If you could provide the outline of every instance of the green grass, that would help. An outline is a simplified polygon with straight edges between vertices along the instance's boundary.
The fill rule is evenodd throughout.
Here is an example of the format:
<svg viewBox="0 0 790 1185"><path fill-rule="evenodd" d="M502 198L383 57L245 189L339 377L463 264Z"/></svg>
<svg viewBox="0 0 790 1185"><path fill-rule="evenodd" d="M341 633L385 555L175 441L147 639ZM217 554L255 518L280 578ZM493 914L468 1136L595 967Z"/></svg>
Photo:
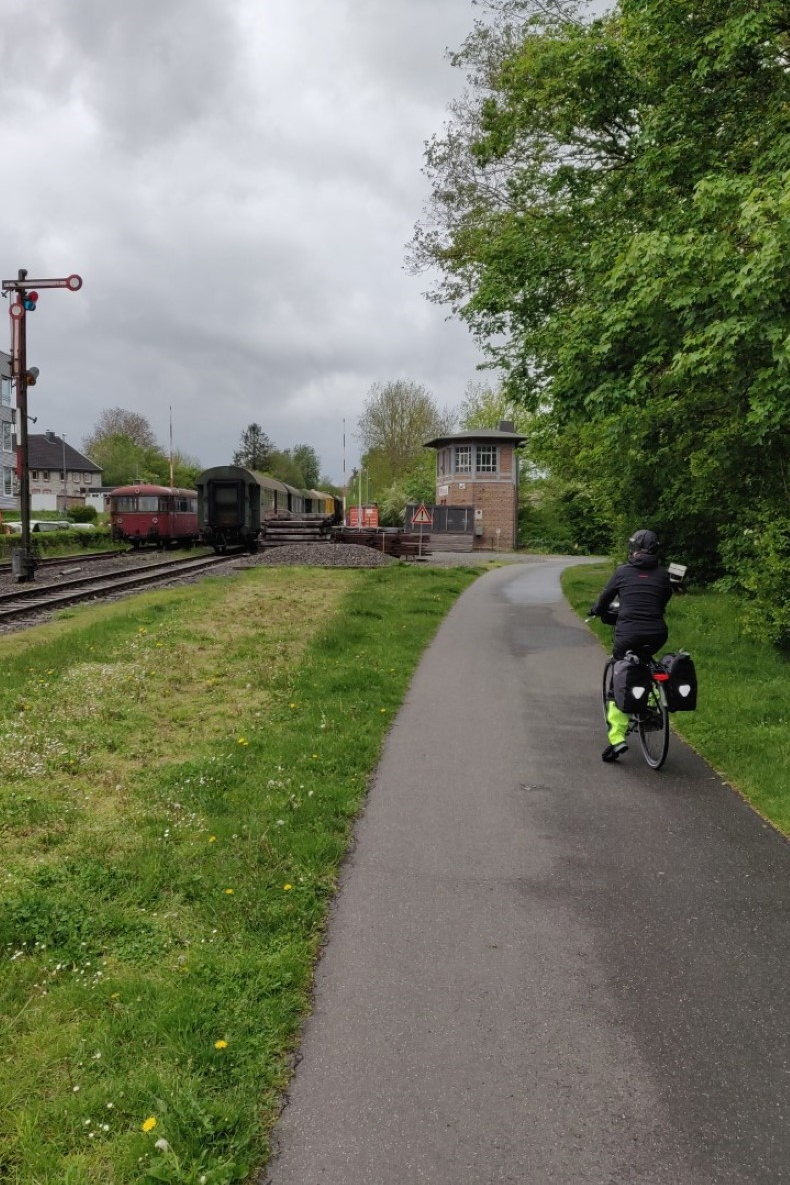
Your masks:
<svg viewBox="0 0 790 1185"><path fill-rule="evenodd" d="M686 649L693 655L700 685L697 712L672 714L673 727L776 828L790 836L790 663L780 651L745 636L739 625L739 601L729 593L695 592L673 598L666 613L670 632L666 650ZM583 617L612 572L611 564L568 569L563 575L563 588L572 605ZM589 625L606 646L611 646L612 631L595 620Z"/></svg>
<svg viewBox="0 0 790 1185"><path fill-rule="evenodd" d="M268 1155L267 1141L310 997L312 970L341 860L389 725L424 648L453 601L478 573L399 566L370 571L257 568L232 579L210 578L182 589L151 593L121 604L71 612L52 624L0 639L0 1178L8 1185L115 1185L157 1181L212 1185L248 1180Z"/></svg>

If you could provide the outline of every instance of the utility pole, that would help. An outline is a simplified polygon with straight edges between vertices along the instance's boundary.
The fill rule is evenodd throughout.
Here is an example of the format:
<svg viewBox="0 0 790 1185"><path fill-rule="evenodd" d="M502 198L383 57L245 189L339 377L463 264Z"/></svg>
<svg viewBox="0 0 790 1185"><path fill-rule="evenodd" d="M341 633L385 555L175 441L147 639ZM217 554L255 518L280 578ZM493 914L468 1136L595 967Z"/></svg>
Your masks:
<svg viewBox="0 0 790 1185"><path fill-rule="evenodd" d="M65 516L67 508L67 485L66 462L66 439L65 434L61 434L62 444L63 477L63 511Z"/></svg>
<svg viewBox="0 0 790 1185"><path fill-rule="evenodd" d="M81 276L74 274L64 278L28 279L27 269L19 269L16 280L2 280L2 292L15 294L8 310L11 320L11 370L16 389L18 414L17 418L18 434L17 473L20 489L21 547L12 551L12 574L17 582L33 581L35 572L36 560L30 545L30 508L28 422L28 410L27 387L35 384L39 373L37 368L28 369L26 354L26 328L27 314L36 310L39 288L63 288L77 292L82 286Z"/></svg>

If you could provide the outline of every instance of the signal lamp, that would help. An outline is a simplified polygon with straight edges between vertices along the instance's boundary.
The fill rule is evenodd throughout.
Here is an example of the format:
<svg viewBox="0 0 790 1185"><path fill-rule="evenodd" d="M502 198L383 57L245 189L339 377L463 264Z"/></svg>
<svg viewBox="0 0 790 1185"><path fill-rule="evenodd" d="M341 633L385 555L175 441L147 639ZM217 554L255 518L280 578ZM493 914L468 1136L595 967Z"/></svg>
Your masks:
<svg viewBox="0 0 790 1185"><path fill-rule="evenodd" d="M23 304L26 311L35 311L39 297L39 293L35 291L30 291L25 293Z"/></svg>

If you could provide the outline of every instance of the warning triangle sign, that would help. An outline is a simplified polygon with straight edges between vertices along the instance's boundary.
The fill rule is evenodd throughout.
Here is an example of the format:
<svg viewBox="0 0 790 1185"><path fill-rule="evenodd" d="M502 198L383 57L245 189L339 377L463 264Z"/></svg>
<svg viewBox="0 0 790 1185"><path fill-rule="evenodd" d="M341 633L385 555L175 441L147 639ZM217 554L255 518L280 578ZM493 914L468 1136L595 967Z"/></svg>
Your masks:
<svg viewBox="0 0 790 1185"><path fill-rule="evenodd" d="M431 515L424 503L421 503L412 516L411 521L412 525L430 526L434 523Z"/></svg>

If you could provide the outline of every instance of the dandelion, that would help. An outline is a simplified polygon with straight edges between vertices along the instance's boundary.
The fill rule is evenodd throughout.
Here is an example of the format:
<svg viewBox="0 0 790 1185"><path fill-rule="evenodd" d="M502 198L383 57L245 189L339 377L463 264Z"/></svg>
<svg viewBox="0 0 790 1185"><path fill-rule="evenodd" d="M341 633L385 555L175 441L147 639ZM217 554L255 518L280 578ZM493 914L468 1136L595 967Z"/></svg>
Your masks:
<svg viewBox="0 0 790 1185"><path fill-rule="evenodd" d="M235 891L233 888L226 888L223 892L227 895L233 895Z"/></svg>
<svg viewBox="0 0 790 1185"><path fill-rule="evenodd" d="M138 634L144 635L148 632L146 628L144 627L139 627L138 632Z"/></svg>
<svg viewBox="0 0 790 1185"><path fill-rule="evenodd" d="M384 714L386 713L387 709L383 707L380 710L381 713Z"/></svg>
<svg viewBox="0 0 790 1185"><path fill-rule="evenodd" d="M237 740L237 743L242 746L247 746L249 743L247 739L243 737L239 737Z"/></svg>
<svg viewBox="0 0 790 1185"><path fill-rule="evenodd" d="M209 837L208 842L212 843L216 842L217 838L215 835L213 835Z"/></svg>
<svg viewBox="0 0 790 1185"><path fill-rule="evenodd" d="M225 1039L220 1039L214 1042L214 1047L219 1050L224 1049L228 1047L228 1043Z"/></svg>
<svg viewBox="0 0 790 1185"><path fill-rule="evenodd" d="M292 890L292 886L293 887L290 883L287 883L283 885L283 890L287 892Z"/></svg>
<svg viewBox="0 0 790 1185"><path fill-rule="evenodd" d="M161 1137L155 1142L155 1148L160 1151L165 1152L170 1151L170 1146L168 1142L165 1138Z"/></svg>
<svg viewBox="0 0 790 1185"><path fill-rule="evenodd" d="M149 1132L154 1129L157 1125L157 1120L154 1116L150 1116L142 1123L141 1127L144 1132Z"/></svg>
<svg viewBox="0 0 790 1185"><path fill-rule="evenodd" d="M292 709L296 709L297 705L295 702L293 702L289 704L289 707Z"/></svg>

